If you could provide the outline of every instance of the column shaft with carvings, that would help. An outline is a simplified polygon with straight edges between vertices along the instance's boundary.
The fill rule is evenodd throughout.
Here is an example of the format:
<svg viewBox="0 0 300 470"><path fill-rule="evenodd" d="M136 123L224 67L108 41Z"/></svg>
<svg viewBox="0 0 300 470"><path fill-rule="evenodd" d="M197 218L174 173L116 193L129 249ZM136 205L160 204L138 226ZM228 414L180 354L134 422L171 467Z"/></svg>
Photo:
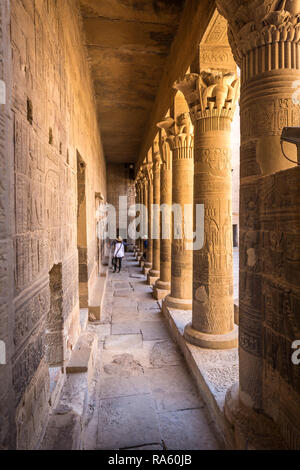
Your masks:
<svg viewBox="0 0 300 470"><path fill-rule="evenodd" d="M199 74L188 74L182 82L176 84L175 87L183 92L190 107L192 119L195 127L194 162L194 204L195 216L197 205L204 205L204 246L194 247L193 256L193 312L192 323L185 328L185 336L188 341L198 346L215 349L229 349L237 346L238 331L234 324L233 283L232 205L231 166L231 158L230 137L231 125L239 93L239 81L234 73L210 72L203 71Z"/></svg>
<svg viewBox="0 0 300 470"><path fill-rule="evenodd" d="M188 114L184 114L178 115L175 122L173 118L167 118L162 122L158 126L166 130L168 138L168 142L172 151L172 206L178 207L181 212L180 223L174 224L175 215L173 213L172 234L171 267L171 291L164 301L164 308L166 307L184 310L190 310L192 307L192 252L187 246L188 241L185 237L185 227L184 216L190 217L192 215L185 211L185 206L192 206L193 202L194 142L193 129Z"/></svg>
<svg viewBox="0 0 300 470"><path fill-rule="evenodd" d="M142 236L143 236L142 232L143 228L143 221L144 215L142 211L140 214L140 221L141 219L140 228L139 248L139 253L138 260L141 266L143 265L143 241ZM142 174L140 177L140 196L139 198L140 202L140 206L143 206L144 202L144 182Z"/></svg>
<svg viewBox="0 0 300 470"><path fill-rule="evenodd" d="M146 237L148 237L148 218L147 220L148 214L148 183L147 176L146 178L144 171L143 174L141 181L141 186L142 190L141 195L141 200L145 210L147 211L147 213L143 212L143 219L142 224L147 233L146 232ZM145 234L143 234L141 238L141 252L140 265L143 269L146 260L144 258L145 249L144 248ZM145 222L145 218L147 219Z"/></svg>
<svg viewBox="0 0 300 470"><path fill-rule="evenodd" d="M172 157L165 130L161 128L160 135L160 153L162 162L161 166L160 183L160 201L161 207L166 207L165 212L161 212L160 227L160 278L156 281L153 293L154 297L158 300L164 299L170 292L171 284L171 239L172 235L171 228L171 217L172 195ZM169 233L163 233L168 231L169 228ZM163 219L164 216L167 219Z"/></svg>
<svg viewBox="0 0 300 470"><path fill-rule="evenodd" d="M160 179L161 159L159 149L158 142L156 139L153 144L153 204L154 204L152 212L152 231L151 235L153 246L153 250L152 267L147 276L147 281L149 285L153 285L160 276Z"/></svg>
<svg viewBox="0 0 300 470"><path fill-rule="evenodd" d="M300 0L290 0L272 2L265 0L243 2L239 0L217 0L217 5L220 12L228 21L228 37L235 59L241 70L241 158L240 221L240 287L239 291L240 369L240 398L243 403L257 409L268 408L264 403L264 376L268 375L265 364L272 364L272 359L265 356L267 350L264 344L264 338L274 334L281 335L283 331L268 327L266 318L265 305L277 304L275 293L277 289L284 290L288 288L287 280L274 282L274 272L264 257L268 244L272 245L272 240L281 240L285 238L283 226L280 231L273 223L276 205L267 199L273 183L268 175L293 167L283 156L280 145L280 136L284 126L300 126L299 90L300 70ZM286 147L287 154L296 160L296 148ZM282 315L282 307L276 307L270 307L274 315ZM297 317L295 307L291 307L290 318ZM288 370L291 366L288 359L282 366ZM284 261L289 255L285 249L286 255L281 263L283 268Z"/></svg>
<svg viewBox="0 0 300 470"><path fill-rule="evenodd" d="M145 175L144 184L145 191L144 192L144 204L146 208L147 206L148 212L148 242L146 260L144 264L143 273L147 275L152 267L153 257L153 241L151 237L152 229L152 221L153 199L153 172L152 163L147 163L144 168Z"/></svg>
<svg viewBox="0 0 300 470"><path fill-rule="evenodd" d="M225 405L226 416L230 421L230 427L251 446L256 433L249 433L249 423L257 421L261 430L263 417L267 415L272 429L263 431L265 435L279 429L287 447L293 449L299 448L300 412L299 403L299 374L291 360L289 352L292 344L299 336L299 328L295 327L299 313L300 294L292 273L299 272L299 244L296 240L300 230L295 221L299 212L295 198L299 177L299 169L283 157L280 144L280 137L284 126L300 126L299 88L300 75L300 0L283 0L279 1L261 0L217 0L217 6L220 12L228 21L228 37L235 59L241 70L241 146L240 197L240 244L239 330L240 384L228 392ZM296 148L285 143L285 150L289 157L296 161ZM241 429L241 422L246 422L245 429ZM292 266L289 259L294 259Z"/></svg>
<svg viewBox="0 0 300 470"><path fill-rule="evenodd" d="M141 184L139 176L139 174L136 181L136 203L137 205L141 204ZM134 250L136 258L138 259L141 249L140 239L137 239L135 245L135 250ZM139 212L138 210L137 212Z"/></svg>

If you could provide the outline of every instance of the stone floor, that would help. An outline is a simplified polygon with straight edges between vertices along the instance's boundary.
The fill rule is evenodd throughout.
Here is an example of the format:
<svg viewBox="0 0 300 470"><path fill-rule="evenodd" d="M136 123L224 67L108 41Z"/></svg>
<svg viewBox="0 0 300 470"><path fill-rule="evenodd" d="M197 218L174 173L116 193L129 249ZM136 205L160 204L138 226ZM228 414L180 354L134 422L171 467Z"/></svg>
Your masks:
<svg viewBox="0 0 300 470"><path fill-rule="evenodd" d="M101 320L101 324L90 326L97 333L99 341L99 353L93 397L89 404L90 414L84 438L84 448L89 449L169 449L173 450L216 449L221 448L214 433L214 427L203 401L198 395L196 388L181 354L172 340L161 313L159 304L151 297L152 288L146 285L145 279L132 254L128 254L124 262L124 268L120 274L110 272Z"/></svg>

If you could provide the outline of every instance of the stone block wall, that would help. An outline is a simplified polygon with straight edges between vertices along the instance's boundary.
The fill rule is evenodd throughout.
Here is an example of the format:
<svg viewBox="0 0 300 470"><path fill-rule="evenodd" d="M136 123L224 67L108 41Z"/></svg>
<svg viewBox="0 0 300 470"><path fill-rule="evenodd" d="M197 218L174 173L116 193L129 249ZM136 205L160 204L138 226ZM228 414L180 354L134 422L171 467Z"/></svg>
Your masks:
<svg viewBox="0 0 300 470"><path fill-rule="evenodd" d="M263 381L262 402L264 411L278 423L282 435L290 449L300 449L300 365L293 364L292 357L293 352L292 343L300 339L300 168L296 167L264 178L260 182L259 194L260 200L260 252L262 274L261 281L261 295L263 319Z"/></svg>
<svg viewBox="0 0 300 470"><path fill-rule="evenodd" d="M1 89L6 88L5 96L1 96L0 109L0 339L1 343L0 372L0 449L7 449L13 447L15 439L14 412L15 401L12 386L12 357L14 349L13 340L13 326L14 318L13 291L14 287L13 282L13 205L14 201L12 196L13 188L13 150L12 143L13 135L12 116L10 107L11 95L11 66L10 31L10 0L2 0L0 4L0 71Z"/></svg>
<svg viewBox="0 0 300 470"><path fill-rule="evenodd" d="M256 187L244 195L241 201L243 215L241 237L241 265L247 268L240 271L240 354L241 362L247 357L240 371L242 380L252 386L257 405L262 412L273 419L290 449L300 449L300 420L300 366L293 363L292 358L293 352L292 345L294 341L300 340L300 197L300 167L290 169L259 178ZM251 361L256 361L261 365L255 369L257 376L254 381L245 364L251 365ZM259 316L250 307L255 302Z"/></svg>
<svg viewBox="0 0 300 470"><path fill-rule="evenodd" d="M86 213L88 288L95 280L97 248L95 202L95 193L106 194L106 168L98 127L93 88L82 35L81 22L77 2L73 0L5 0L0 7L0 29L2 37L9 38L8 27L11 22L11 43L1 46L0 79L9 71L10 47L12 54L12 89L5 115L0 121L0 199L6 193L5 204L0 203L0 254L1 260L0 277L1 289L0 334L7 344L8 366L0 366L0 402L6 411L0 415L5 418L5 424L0 422L0 447L33 448L42 433L48 414L49 378L46 350L46 331L51 302L51 294L49 274L54 265L61 265L60 287L62 295L59 320L62 324L63 358L61 366L67 361L79 335L78 255L77 246L77 151L86 164ZM8 435L16 437L8 440ZM10 83L8 75L5 80ZM14 300L10 301L13 292Z"/></svg>
<svg viewBox="0 0 300 470"><path fill-rule="evenodd" d="M119 196L127 197L127 202L128 208L135 203L134 195L132 185L133 181L130 179L129 174L130 176L128 165L120 163L109 163L107 166L107 202L115 207L116 211L117 219L117 232L119 229ZM123 217L122 226L131 221L127 217L125 213L120 216ZM124 238L124 232L119 234ZM129 243L132 241L128 239Z"/></svg>

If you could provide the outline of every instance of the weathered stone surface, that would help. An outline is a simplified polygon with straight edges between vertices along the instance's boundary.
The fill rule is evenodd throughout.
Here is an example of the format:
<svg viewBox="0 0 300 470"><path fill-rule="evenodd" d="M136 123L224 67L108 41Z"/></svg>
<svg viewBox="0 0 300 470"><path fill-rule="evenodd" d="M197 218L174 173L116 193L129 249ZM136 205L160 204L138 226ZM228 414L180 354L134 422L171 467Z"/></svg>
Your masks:
<svg viewBox="0 0 300 470"><path fill-rule="evenodd" d="M158 368L166 366L174 366L182 363L182 358L177 347L174 342L169 340L166 340L155 343L151 351L150 358L150 362L153 367Z"/></svg>
<svg viewBox="0 0 300 470"><path fill-rule="evenodd" d="M112 319L112 324L119 323L128 323L138 322L139 320L139 315L137 309L135 305L131 306L133 307L121 307L123 306L115 307L113 308Z"/></svg>
<svg viewBox="0 0 300 470"><path fill-rule="evenodd" d="M121 291L131 288L130 283L126 282L114 282L113 285L114 289L121 290L123 290Z"/></svg>
<svg viewBox="0 0 300 470"><path fill-rule="evenodd" d="M97 445L97 449L118 449L141 446L142 445L160 442L161 438L153 401L150 394L146 395L141 395L126 397L103 399L100 401L98 434Z"/></svg>
<svg viewBox="0 0 300 470"><path fill-rule="evenodd" d="M149 321L161 321L163 318L162 314L160 309L148 309L144 310L139 310L139 317L140 321L148 322Z"/></svg>
<svg viewBox="0 0 300 470"><path fill-rule="evenodd" d="M105 338L104 347L104 349L111 350L121 350L134 349L138 349L142 348L142 335L140 334L130 334L128 335L119 335L109 336Z"/></svg>
<svg viewBox="0 0 300 470"><path fill-rule="evenodd" d="M150 379L151 388L157 411L172 411L195 408L199 408L201 405L201 400L194 385L191 381L187 371L183 369L182 363L180 366L164 367L157 369L153 369L149 370L148 375Z"/></svg>
<svg viewBox="0 0 300 470"><path fill-rule="evenodd" d="M144 370L142 366L139 361L135 360L132 354L124 353L125 354L116 355L111 362L104 365L104 370L106 374L123 376L127 377L131 375L140 375L144 373Z"/></svg>
<svg viewBox="0 0 300 470"><path fill-rule="evenodd" d="M129 451L132 450L147 450L151 451L154 450L158 450L162 451L163 450L163 446L161 445L144 445L146 446L136 447L127 449L125 449Z"/></svg>
<svg viewBox="0 0 300 470"><path fill-rule="evenodd" d="M130 297L132 293L132 291L128 289L119 289L114 291L114 297L130 298Z"/></svg>
<svg viewBox="0 0 300 470"><path fill-rule="evenodd" d="M95 362L95 356L97 352L97 336L90 332L83 332L79 338L75 348L72 352L71 358L69 362L66 367L67 374L75 373L86 372L93 369Z"/></svg>
<svg viewBox="0 0 300 470"><path fill-rule="evenodd" d="M141 331L143 338L144 341L150 341L164 339L168 338L169 336L166 326L163 322L144 321L140 323Z"/></svg>
<svg viewBox="0 0 300 470"><path fill-rule="evenodd" d="M100 394L101 398L112 398L128 396L144 394L149 394L150 390L149 379L144 376L123 377L117 376L111 377L103 377L100 381Z"/></svg>
<svg viewBox="0 0 300 470"><path fill-rule="evenodd" d="M158 302L153 301L152 295L150 298L150 295L145 295L141 296L141 295L139 296L138 307L139 311L146 310L157 310L159 305Z"/></svg>
<svg viewBox="0 0 300 470"><path fill-rule="evenodd" d="M111 333L111 325L109 322L108 324L104 324L96 325L95 330L96 335L97 335L99 340L102 341L104 341L106 336L109 336Z"/></svg>
<svg viewBox="0 0 300 470"><path fill-rule="evenodd" d="M206 418L201 409L195 409L191 410L184 410L182 411L159 413L159 421L162 432L164 436L164 442L168 450L215 450L219 449L219 445L212 431L207 426Z"/></svg>
<svg viewBox="0 0 300 470"><path fill-rule="evenodd" d="M81 427L80 416L75 412L66 407L57 411L50 419L41 449L42 450L76 450L80 449Z"/></svg>
<svg viewBox="0 0 300 470"><path fill-rule="evenodd" d="M113 335L121 335L136 334L140 334L141 332L140 322L124 322L122 323L114 323L112 324L111 333Z"/></svg>
<svg viewBox="0 0 300 470"><path fill-rule="evenodd" d="M80 323L81 331L85 331L88 325L89 315L88 309L80 309Z"/></svg>

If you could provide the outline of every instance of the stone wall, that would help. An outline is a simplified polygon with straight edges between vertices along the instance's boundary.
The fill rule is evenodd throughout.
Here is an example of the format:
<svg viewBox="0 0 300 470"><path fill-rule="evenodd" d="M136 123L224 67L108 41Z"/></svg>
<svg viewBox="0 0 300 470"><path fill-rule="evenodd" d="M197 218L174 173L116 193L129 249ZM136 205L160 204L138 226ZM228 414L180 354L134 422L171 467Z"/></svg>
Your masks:
<svg viewBox="0 0 300 470"><path fill-rule="evenodd" d="M49 380L48 367L46 360L46 326L52 304L49 275L54 265L61 265L60 289L62 293L59 321L63 322L61 351L64 357L59 360L62 366L67 361L79 335L78 255L77 246L77 152L81 155L86 167L86 257L88 269L88 290L95 279L97 250L96 233L95 193L106 194L106 168L98 128L93 88L86 58L77 1L69 0L60 0L56 2L48 0L11 0L11 40L13 64L12 97L11 107L14 132L14 150L15 191L10 193L11 201L15 201L15 217L14 256L8 260L15 268L14 303L15 309L13 330L14 342L12 357L13 390L11 395L16 412L17 448L33 448L43 430L48 414ZM1 186L6 174L1 172Z"/></svg>
<svg viewBox="0 0 300 470"><path fill-rule="evenodd" d="M119 210L119 196L127 197L127 207L129 208L134 202L134 197L132 185L134 181L130 179L130 175L129 166L124 164L109 163L107 166L107 202L115 207L116 211L117 219L117 233L120 229ZM126 216L125 212L121 211L121 215L122 219L121 226L123 226L127 224L130 219ZM125 234L121 228L120 235L125 239Z"/></svg>
<svg viewBox="0 0 300 470"><path fill-rule="evenodd" d="M292 343L300 338L300 322L299 318L300 304L300 240L299 236L300 224L300 167L290 169L260 178L255 192L249 190L241 200L241 213L248 216L242 216L241 247L241 265L247 268L240 271L240 324L242 331L240 338L240 357L242 361L246 354L262 359L262 367L256 371L260 376L261 389L254 389L253 397L261 396L261 410L276 422L285 441L290 449L299 449L300 419L300 381L299 366L292 363ZM246 366L240 370L241 377L250 384L254 383ZM260 318L249 316L250 302L254 302L260 314Z"/></svg>
<svg viewBox="0 0 300 470"><path fill-rule="evenodd" d="M10 108L11 92L11 51L9 42L10 32L10 0L2 0L0 4L0 79L1 89L6 88L6 99L1 93L0 112L0 340L1 344L0 369L0 449L5 449L13 447L15 438L14 423L14 393L12 387L13 326L14 311L13 300L13 197L10 197L13 189L13 149L11 144L12 140L12 117Z"/></svg>
<svg viewBox="0 0 300 470"><path fill-rule="evenodd" d="M231 140L232 162L232 224L239 226L239 203L240 181L240 110L238 105L237 107L232 124L231 133Z"/></svg>

